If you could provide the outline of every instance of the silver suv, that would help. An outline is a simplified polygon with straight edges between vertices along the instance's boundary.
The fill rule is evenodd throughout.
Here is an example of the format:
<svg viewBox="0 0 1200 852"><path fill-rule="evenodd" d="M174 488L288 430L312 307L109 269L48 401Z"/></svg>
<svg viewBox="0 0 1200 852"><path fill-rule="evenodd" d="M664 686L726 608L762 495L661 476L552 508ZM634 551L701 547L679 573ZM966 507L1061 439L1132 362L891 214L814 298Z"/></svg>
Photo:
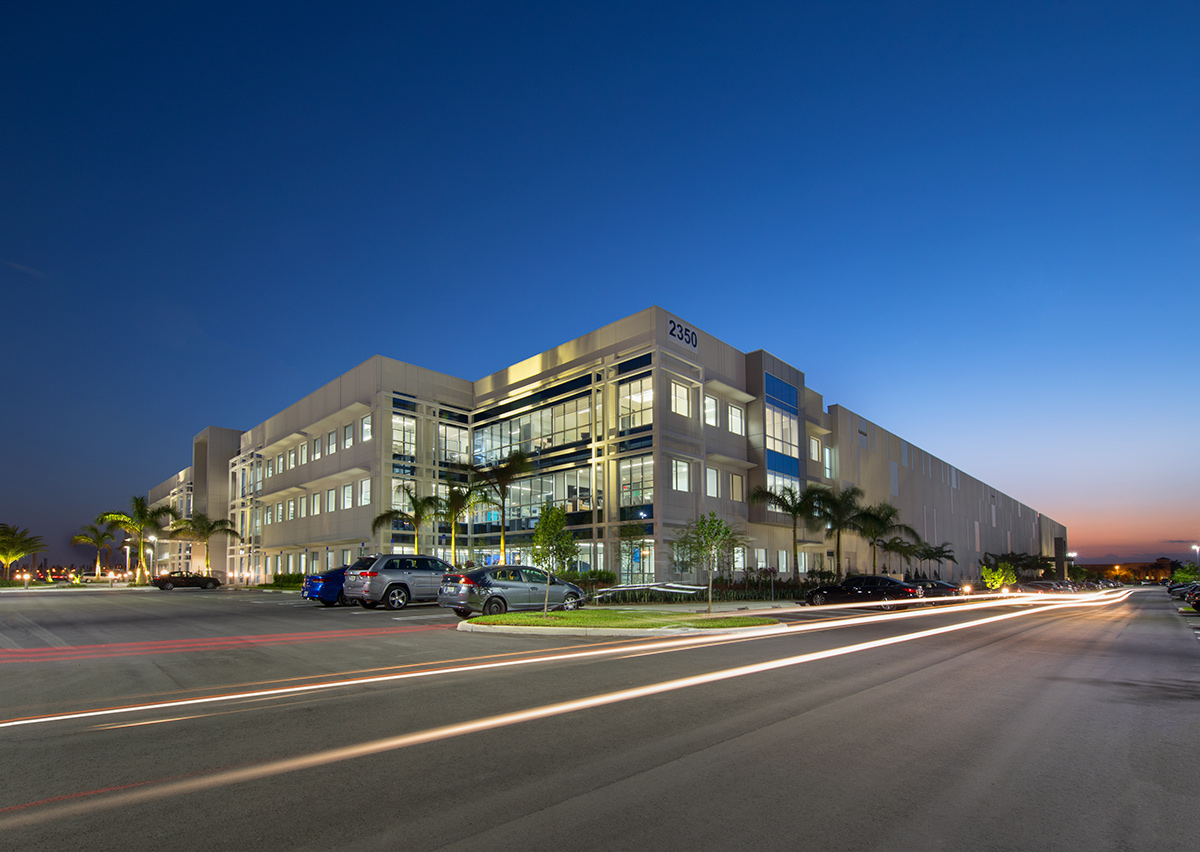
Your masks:
<svg viewBox="0 0 1200 852"><path fill-rule="evenodd" d="M343 591L344 598L371 610L381 603L389 610L400 610L411 601L437 601L443 575L454 570L450 565L434 557L422 556L380 554L361 557L346 570Z"/></svg>

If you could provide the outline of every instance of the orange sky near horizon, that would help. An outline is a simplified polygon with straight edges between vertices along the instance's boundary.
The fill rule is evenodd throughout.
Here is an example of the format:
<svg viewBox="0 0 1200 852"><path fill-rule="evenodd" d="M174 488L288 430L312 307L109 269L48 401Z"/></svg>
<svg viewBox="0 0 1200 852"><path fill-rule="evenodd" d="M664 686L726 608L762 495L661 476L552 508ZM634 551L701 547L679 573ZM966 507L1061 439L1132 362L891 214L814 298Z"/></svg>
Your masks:
<svg viewBox="0 0 1200 852"><path fill-rule="evenodd" d="M1126 558L1153 558L1164 556L1169 558L1194 561L1197 553L1191 549L1191 544L1200 544L1200 537L1195 536L1197 520L1184 508L1165 513L1157 511L1150 517L1133 517L1116 506L1110 510L1099 512L1091 511L1080 517L1072 517L1069 513L1063 521L1067 527L1068 549L1078 554L1078 562L1109 562L1109 557Z"/></svg>

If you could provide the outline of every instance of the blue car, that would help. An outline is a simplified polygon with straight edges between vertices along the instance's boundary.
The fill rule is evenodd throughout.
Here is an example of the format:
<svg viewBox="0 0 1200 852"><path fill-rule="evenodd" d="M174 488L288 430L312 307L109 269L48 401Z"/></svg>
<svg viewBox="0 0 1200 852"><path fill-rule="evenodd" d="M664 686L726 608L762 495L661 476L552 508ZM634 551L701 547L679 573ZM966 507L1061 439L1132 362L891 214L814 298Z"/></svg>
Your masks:
<svg viewBox="0 0 1200 852"><path fill-rule="evenodd" d="M352 602L346 599L343 594L343 584L347 568L344 566L321 574L306 575L302 584L301 593L302 598L320 602L326 606L333 606L338 605L349 606Z"/></svg>

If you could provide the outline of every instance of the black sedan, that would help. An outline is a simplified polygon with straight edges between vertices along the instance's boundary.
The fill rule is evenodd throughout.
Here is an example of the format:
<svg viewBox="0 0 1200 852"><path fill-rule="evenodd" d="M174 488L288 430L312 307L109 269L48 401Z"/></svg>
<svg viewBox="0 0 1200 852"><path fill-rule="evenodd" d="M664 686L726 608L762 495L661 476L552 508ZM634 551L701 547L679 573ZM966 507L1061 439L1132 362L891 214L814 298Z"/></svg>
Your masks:
<svg viewBox="0 0 1200 852"><path fill-rule="evenodd" d="M917 586L924 590L924 598L953 597L969 594L969 587L963 587L950 582L934 579L919 578L907 581L911 585Z"/></svg>
<svg viewBox="0 0 1200 852"><path fill-rule="evenodd" d="M190 587L206 589L215 589L222 583L214 577L190 572L175 571L152 578L151 584L162 590L171 590L178 587Z"/></svg>
<svg viewBox="0 0 1200 852"><path fill-rule="evenodd" d="M918 602L924 598L924 591L921 587L885 576L871 575L849 577L837 584L822 586L808 592L805 601L808 605L817 606L829 603L868 603L881 602L880 609L889 610L896 608L898 602Z"/></svg>

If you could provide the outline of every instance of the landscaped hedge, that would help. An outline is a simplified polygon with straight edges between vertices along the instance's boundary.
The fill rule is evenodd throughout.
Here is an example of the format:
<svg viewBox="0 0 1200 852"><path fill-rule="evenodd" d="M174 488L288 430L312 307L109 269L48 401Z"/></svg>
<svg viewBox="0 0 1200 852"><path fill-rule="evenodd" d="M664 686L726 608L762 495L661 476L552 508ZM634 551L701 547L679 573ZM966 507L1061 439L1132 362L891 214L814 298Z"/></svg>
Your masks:
<svg viewBox="0 0 1200 852"><path fill-rule="evenodd" d="M275 574L271 583L266 585L279 588L300 588L306 575L303 573L299 573L285 574Z"/></svg>

